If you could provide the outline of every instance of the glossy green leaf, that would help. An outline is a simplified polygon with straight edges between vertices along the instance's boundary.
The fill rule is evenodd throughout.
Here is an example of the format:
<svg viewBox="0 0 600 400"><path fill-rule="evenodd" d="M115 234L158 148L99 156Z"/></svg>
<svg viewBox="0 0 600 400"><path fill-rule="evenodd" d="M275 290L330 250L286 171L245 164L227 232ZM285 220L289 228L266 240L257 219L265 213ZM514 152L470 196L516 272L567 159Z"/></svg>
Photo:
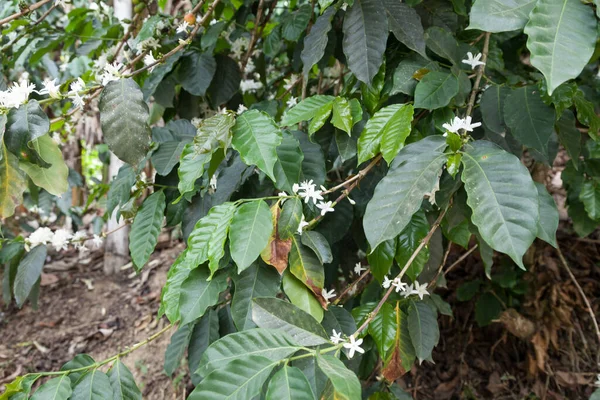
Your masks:
<svg viewBox="0 0 600 400"><path fill-rule="evenodd" d="M372 252L366 256L373 275L379 282L383 282L385 277L389 272L393 264L396 250L396 241L393 239L389 239L379 244Z"/></svg>
<svg viewBox="0 0 600 400"><path fill-rule="evenodd" d="M93 369L92 371L86 373L73 388L73 392L70 400L104 400L113 398L113 391L108 376L103 372L97 369Z"/></svg>
<svg viewBox="0 0 600 400"><path fill-rule="evenodd" d="M205 119L199 124L194 142L197 147L197 151L201 153L210 153L215 151L219 148L223 148L225 152L229 147L232 140L232 134L231 130L235 123L234 113L230 112L226 112L224 113L219 113L211 117Z"/></svg>
<svg viewBox="0 0 600 400"><path fill-rule="evenodd" d="M273 225L269 206L262 200L248 202L242 205L237 209L233 218L229 232L230 246L231 257L236 264L239 273L249 267L258 257L262 251L267 245L273 230Z"/></svg>
<svg viewBox="0 0 600 400"><path fill-rule="evenodd" d="M285 240L291 238L295 234L296 234L303 215L302 200L296 197L285 201L282 208L278 223L278 232L281 239Z"/></svg>
<svg viewBox="0 0 600 400"><path fill-rule="evenodd" d="M166 204L166 199L163 191L159 191L154 193L145 199L137 213L132 224L129 236L129 248L133 263L138 272L147 263L156 246L164 217L164 211Z"/></svg>
<svg viewBox="0 0 600 400"><path fill-rule="evenodd" d="M29 295L37 281L40 279L43 267L46 259L47 249L45 245L39 245L30 250L20 261L14 283L14 295L17 306L21 307Z"/></svg>
<svg viewBox="0 0 600 400"><path fill-rule="evenodd" d="M207 313L194 325L190 339L188 349L188 365L192 382L195 386L201 381L201 376L195 372L200 366L201 359L204 353L211 344L220 338L219 327L219 316L217 310L209 309Z"/></svg>
<svg viewBox="0 0 600 400"><path fill-rule="evenodd" d="M221 370L229 364L239 358L244 358L250 356L259 356L275 362L287 357L301 349L300 345L286 333L275 330L257 328L235 333L225 336L213 343L205 352L200 362L197 372L202 376L206 376L216 370Z"/></svg>
<svg viewBox="0 0 600 400"><path fill-rule="evenodd" d="M204 96L212 80L217 68L217 64L212 54L194 52L189 55L184 56L180 62L176 73L178 78L179 82L186 91L196 96Z"/></svg>
<svg viewBox="0 0 600 400"><path fill-rule="evenodd" d="M282 141L280 145L277 149L277 157L278 159L274 166L274 174L276 179L275 186L279 189L291 194L293 185L301 181L300 180L302 169L302 163L304 156L300 148L298 140L288 132L283 132Z"/></svg>
<svg viewBox="0 0 600 400"><path fill-rule="evenodd" d="M356 323L351 313L341 306L330 305L324 314L322 325L325 329L327 333L331 334L334 329L338 332L342 332L347 335L352 335L357 329Z"/></svg>
<svg viewBox="0 0 600 400"><path fill-rule="evenodd" d="M323 318L323 308L310 289L294 276L291 272L287 271L283 277L283 290L290 300L292 304L305 311L319 322L321 322Z"/></svg>
<svg viewBox="0 0 600 400"><path fill-rule="evenodd" d="M332 124L337 128L342 130L350 135L352 132L353 120L350 105L347 99L340 97L336 97L333 103L333 109Z"/></svg>
<svg viewBox="0 0 600 400"><path fill-rule="evenodd" d="M497 133L501 133L505 132L505 118L504 110L506 97L511 91L508 87L504 86L493 85L485 90L481 98L480 107L483 120L487 128Z"/></svg>
<svg viewBox="0 0 600 400"><path fill-rule="evenodd" d="M290 303L276 298L255 298L253 301L252 316L253 320L260 328L278 330L286 333L297 343L304 346L312 346L322 344L329 343L328 338L322 326L309 314Z"/></svg>
<svg viewBox="0 0 600 400"><path fill-rule="evenodd" d="M239 152L244 162L248 165L255 165L266 174L274 181L273 167L277 159L277 147L281 144L282 134L277 126L268 114L255 110L250 110L238 116L233 131L233 138L232 142L233 148Z"/></svg>
<svg viewBox="0 0 600 400"><path fill-rule="evenodd" d="M227 278L226 274L220 273L215 275L211 280L207 280L210 276L210 271L206 268L201 267L191 271L188 277L181 286L180 303L181 324L187 324L203 316L208 308L218 303L220 293L224 291L227 287Z"/></svg>
<svg viewBox="0 0 600 400"><path fill-rule="evenodd" d="M402 270L421 242L428 234L430 227L425 213L421 210L414 214L408 224L398 237L395 257L396 261ZM429 257L429 249L426 245L419 253L405 273L413 281L415 281L423 269Z"/></svg>
<svg viewBox="0 0 600 400"><path fill-rule="evenodd" d="M582 202L589 217L594 220L600 220L600 184L595 180L588 180L583 183L579 196L579 200Z"/></svg>
<svg viewBox="0 0 600 400"><path fill-rule="evenodd" d="M295 367L291 367L286 365L273 376L269 382L266 395L266 400L314 400L315 396L306 377L301 370Z"/></svg>
<svg viewBox="0 0 600 400"><path fill-rule="evenodd" d="M353 5L348 7L343 23L343 49L346 59L349 68L358 80L370 85L373 78L377 73L382 63L388 36L388 23L386 13L380 0L354 0Z"/></svg>
<svg viewBox="0 0 600 400"><path fill-rule="evenodd" d="M132 167L126 164L119 169L119 170L115 179L111 182L107 197L107 201L106 210L108 215L112 215L114 210L117 206L126 204L130 198L132 186L136 183L136 174Z"/></svg>
<svg viewBox="0 0 600 400"><path fill-rule="evenodd" d="M334 98L333 96L321 95L314 95L303 100L295 106L287 111L282 118L281 123L282 126L291 126L299 123L299 122L311 120L321 109L329 104L333 104Z"/></svg>
<svg viewBox="0 0 600 400"><path fill-rule="evenodd" d="M164 371L170 378L174 372L179 366L189 342L192 332L193 326L191 323L186 325L181 325L178 329L172 336L169 344L165 352Z"/></svg>
<svg viewBox="0 0 600 400"><path fill-rule="evenodd" d="M423 27L421 23L421 19L415 10L408 5L404 3L392 0L383 0L383 5L386 11L389 24L389 28L393 33L397 40L401 42L410 49L415 51L424 57L427 57L426 50Z"/></svg>
<svg viewBox="0 0 600 400"><path fill-rule="evenodd" d="M4 156L0 159L0 175L2 178L0 181L0 218L6 218L11 217L14 213L15 208L23 202L23 193L27 186L26 174L20 169L18 159L15 155L7 151L6 146L0 145L0 151Z"/></svg>
<svg viewBox="0 0 600 400"><path fill-rule="evenodd" d="M47 134L50 128L50 123L48 118L37 101L32 100L27 103L22 105L18 108L14 108L10 110L7 117L6 128L4 135L4 142L8 150L23 160L40 166L48 169L50 165L41 158L34 149L29 146L30 142Z"/></svg>
<svg viewBox="0 0 600 400"><path fill-rule="evenodd" d="M361 387L360 382L355 374L351 371L338 359L330 355L317 354L317 363L320 369L330 380L333 387L334 394L333 395L335 399L344 400L353 400L361 398Z"/></svg>
<svg viewBox="0 0 600 400"><path fill-rule="evenodd" d="M315 253L315 252L301 243L300 237L297 234L292 237L292 246L289 255L289 260L290 272L303 283L312 290L315 294L319 296L324 286L324 267Z"/></svg>
<svg viewBox="0 0 600 400"><path fill-rule="evenodd" d="M335 7L330 7L325 10L322 15L317 18L304 40L304 46L301 53L301 57L303 64L303 75L307 76L312 67L323 58L328 42L328 34L331 29L331 21L336 12Z"/></svg>
<svg viewBox="0 0 600 400"><path fill-rule="evenodd" d="M302 234L301 239L302 244L311 248L318 257L321 264L325 264L333 262L333 258L329 244L323 235L316 231L307 231Z"/></svg>
<svg viewBox="0 0 600 400"><path fill-rule="evenodd" d="M434 347L439 342L439 329L435 312L430 306L423 302L413 302L409 305L408 312L408 329L415 352L416 357L422 362L422 361L431 357L431 353Z"/></svg>
<svg viewBox="0 0 600 400"><path fill-rule="evenodd" d="M477 227L482 237L493 249L509 255L523 269L522 257L536 237L539 218L538 203L538 193L528 171L515 156L506 152L491 142L483 141L477 141L469 145L463 154L462 161L464 168L461 177L468 195L467 202L473 212L472 221Z"/></svg>
<svg viewBox="0 0 600 400"><path fill-rule="evenodd" d="M396 334L396 312L393 306L385 302L373 320L369 323L368 332L375 342L380 355L383 358L392 347L394 345Z"/></svg>
<svg viewBox="0 0 600 400"><path fill-rule="evenodd" d="M30 145L43 160L51 166L48 168L43 168L35 164L23 161L19 164L20 168L30 177L34 184L44 189L53 195L60 196L66 192L69 187L67 179L69 172L68 168L63 159L62 153L59 147L49 135L44 135L32 141Z"/></svg>
<svg viewBox="0 0 600 400"><path fill-rule="evenodd" d="M73 359L63 365L60 370L63 371L79 369L85 367L93 365L95 362L93 358L86 354L77 354ZM83 370L79 371L71 372L67 375L70 379L72 385L74 385L80 380L79 378L85 374L87 370Z"/></svg>
<svg viewBox="0 0 600 400"><path fill-rule="evenodd" d="M473 5L470 12L470 23L468 29L476 29L495 33L512 31L522 29L529 20L529 15L536 3L536 0L513 0L509 1L497 0L476 0Z"/></svg>
<svg viewBox="0 0 600 400"><path fill-rule="evenodd" d="M307 3L297 8L296 11L285 14L284 15L282 23L282 35L285 40L294 42L298 41L303 32L305 31L312 15L312 8Z"/></svg>
<svg viewBox="0 0 600 400"><path fill-rule="evenodd" d="M149 115L148 106L144 101L142 92L136 82L130 78L109 82L102 91L99 102L100 118L104 141L116 156L128 164L135 165L139 164L146 155L149 149L151 132L148 123Z"/></svg>
<svg viewBox="0 0 600 400"><path fill-rule="evenodd" d="M433 71L425 75L416 86L415 91L415 100L414 107L431 110L441 108L447 106L453 97L457 95L459 91L459 85L458 80L452 73Z"/></svg>
<svg viewBox="0 0 600 400"><path fill-rule="evenodd" d="M530 58L531 64L543 73L546 79L549 95L561 84L567 80L576 78L582 71L592 56L595 48L597 33L597 22L592 8L577 0L538 0L529 17L529 21L523 30L528 36L527 46L530 51Z"/></svg>
<svg viewBox="0 0 600 400"><path fill-rule="evenodd" d="M387 174L379 183L375 189L373 197L367 206L363 223L365 234L372 250L384 241L395 238L405 227L409 222L412 216L420 207L422 198L436 187L442 167L447 157L443 152L446 146L445 140L440 136L431 136L404 147L393 161Z"/></svg>
<svg viewBox="0 0 600 400"><path fill-rule="evenodd" d="M142 394L139 389L131 372L118 358L112 366L107 375L108 375L112 389L113 387L114 400L142 400Z"/></svg>
<svg viewBox="0 0 600 400"><path fill-rule="evenodd" d="M576 121L572 111L568 110L564 110L560 118L556 123L555 128L560 142L567 152L570 158L575 160L579 159L581 151L581 134L576 125Z"/></svg>
<svg viewBox="0 0 600 400"><path fill-rule="evenodd" d="M555 202L552 196L548 192L544 184L535 182L539 198L539 212L540 216L538 224L537 236L548 243L557 248L556 233L559 222L559 213Z"/></svg>
<svg viewBox="0 0 600 400"><path fill-rule="evenodd" d="M62 400L67 399L72 395L71 382L67 375L62 375L59 377L51 379L39 387L36 391L31 398L31 400Z"/></svg>

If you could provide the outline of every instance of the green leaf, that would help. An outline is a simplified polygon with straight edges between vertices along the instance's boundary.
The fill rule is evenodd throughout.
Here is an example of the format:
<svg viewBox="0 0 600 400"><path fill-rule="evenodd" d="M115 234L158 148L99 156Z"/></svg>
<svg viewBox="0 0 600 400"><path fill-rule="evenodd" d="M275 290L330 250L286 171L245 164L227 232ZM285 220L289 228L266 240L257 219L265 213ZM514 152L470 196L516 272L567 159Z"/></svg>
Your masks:
<svg viewBox="0 0 600 400"><path fill-rule="evenodd" d="M50 123L46 115L37 101L32 100L27 103L20 106L19 108L10 110L7 117L6 130L4 134L4 142L8 150L24 160L48 169L50 165L42 160L39 156L29 145L30 142L47 134L50 128Z"/></svg>
<svg viewBox="0 0 600 400"><path fill-rule="evenodd" d="M217 149L222 148L226 152L232 141L232 135L231 130L235 123L234 113L230 112L220 113L203 120L198 127L194 142L199 153L214 153Z"/></svg>
<svg viewBox="0 0 600 400"><path fill-rule="evenodd" d="M333 107L333 103L327 103L316 111L308 127L308 132L310 138L315 133L323 127L329 118L332 112Z"/></svg>
<svg viewBox="0 0 600 400"><path fill-rule="evenodd" d="M545 241L555 247L557 247L556 234L559 222L559 213L555 202L552 196L548 192L543 184L536 182L535 183L538 192L539 206L539 212L540 216L538 224L537 237Z"/></svg>
<svg viewBox="0 0 600 400"><path fill-rule="evenodd" d="M262 251L267 245L273 230L273 226L271 212L268 205L262 200L257 201L252 201L244 204L237 209L233 218L229 232L230 246L231 257L236 264L238 269L238 273L240 273L251 265L258 257Z"/></svg>
<svg viewBox="0 0 600 400"><path fill-rule="evenodd" d="M27 181L25 173L20 169L18 159L15 155L7 151L6 147L0 144L0 153L4 154L0 159L0 175L2 178L0 181L0 218L6 218L11 217L14 213L15 208L23 202L23 193L27 186Z"/></svg>
<svg viewBox="0 0 600 400"><path fill-rule="evenodd" d="M594 104L587 100L586 99L582 91L578 90L573 98L576 107L577 113L577 119L582 123L590 128L590 135L597 136L600 131L600 117L596 114Z"/></svg>
<svg viewBox="0 0 600 400"><path fill-rule="evenodd" d="M114 395L113 400L142 400L142 395L136 383L133 375L129 369L118 359L117 359L108 372L108 376L112 387Z"/></svg>
<svg viewBox="0 0 600 400"><path fill-rule="evenodd" d="M422 361L431 357L431 353L434 347L439 342L439 329L437 321L436 314L429 305L423 302L413 302L409 305L408 312L408 329L412 343L414 347L416 357L422 362Z"/></svg>
<svg viewBox="0 0 600 400"><path fill-rule="evenodd" d="M361 387L360 382L355 374L351 371L338 359L332 356L317 353L317 362L320 369L330 380L334 391L333 398L341 400L353 400L361 398Z"/></svg>
<svg viewBox="0 0 600 400"><path fill-rule="evenodd" d="M426 216L424 212L421 210L414 214L408 224L398 237L395 258L401 269L405 266L408 261L421 242L428 234L430 227ZM413 281L416 280L429 258L429 250L427 245L419 253L406 272L407 276Z"/></svg>
<svg viewBox="0 0 600 400"><path fill-rule="evenodd" d="M501 0L476 0L473 5L470 12L470 26L466 29L476 29L493 33L502 32L507 32L522 29L529 19L529 15L536 3L536 0L516 0L508 2Z"/></svg>
<svg viewBox="0 0 600 400"><path fill-rule="evenodd" d="M205 377L216 370L222 370L237 359L253 356L259 356L275 362L287 357L301 349L301 346L294 341L288 334L280 331L258 328L235 333L225 336L213 343L205 352L200 362L198 370L196 372Z"/></svg>
<svg viewBox="0 0 600 400"><path fill-rule="evenodd" d="M403 375L410 370L415 359L415 350L412 343L408 327L409 325L407 313L403 312L397 304L395 315L394 328L395 335L392 347L385 356L381 356L384 358L384 366L381 372L388 381L395 381L398 377Z"/></svg>
<svg viewBox="0 0 600 400"><path fill-rule="evenodd" d="M583 183L579 196L579 200L582 202L589 217L594 220L600 220L600 186L596 180L588 180Z"/></svg>
<svg viewBox="0 0 600 400"><path fill-rule="evenodd" d="M394 345L396 333L396 313L394 307L388 303L385 302L373 320L369 323L368 332L375 342L380 355L383 358Z"/></svg>
<svg viewBox="0 0 600 400"><path fill-rule="evenodd" d="M459 91L458 80L452 73L433 71L426 74L416 86L415 91L415 100L414 107L431 110L441 108L447 106L453 97L457 95Z"/></svg>
<svg viewBox="0 0 600 400"><path fill-rule="evenodd" d="M177 75L179 82L186 91L196 96L204 96L215 74L217 68L217 64L212 54L206 53L199 54L201 53L194 52L189 55L184 56L179 64L177 71Z"/></svg>
<svg viewBox="0 0 600 400"><path fill-rule="evenodd" d="M332 26L331 21L336 12L335 7L330 7L325 10L322 15L318 17L304 40L304 45L301 53L301 57L303 64L303 75L307 76L313 66L323 58L328 42L328 34Z"/></svg>
<svg viewBox="0 0 600 400"><path fill-rule="evenodd" d="M318 232L314 231L305 231L301 237L301 242L312 249L319 259L320 263L323 264L331 263L333 260L333 258L329 244L323 235Z"/></svg>
<svg viewBox="0 0 600 400"><path fill-rule="evenodd" d="M344 132L337 130L335 133L335 141L338 152L343 162L345 162L355 157L357 152L357 148L356 141L353 137L349 136Z"/></svg>
<svg viewBox="0 0 600 400"><path fill-rule="evenodd" d="M191 323L186 325L181 325L178 329L172 336L169 344L165 352L164 371L170 378L173 374L173 373L179 366L191 337L193 326Z"/></svg>
<svg viewBox="0 0 600 400"><path fill-rule="evenodd" d="M367 257L373 276L380 282L384 282L384 277L388 274L393 264L395 252L396 252L396 240L390 239L379 244Z"/></svg>
<svg viewBox="0 0 600 400"><path fill-rule="evenodd" d="M236 327L241 331L250 329L256 326L252 320L252 299L258 297L275 297L280 288L280 277L276 270L266 266L260 262L256 262L238 275L233 277L235 285L235 290L231 305L231 310L232 318Z"/></svg>
<svg viewBox="0 0 600 400"><path fill-rule="evenodd" d="M418 82L415 76L420 77L425 73L432 71L436 71L440 69L437 63L429 61L421 57L416 56L412 56L402 60L396 68L393 77L393 85L390 91L390 95L402 93L412 96L414 96L415 89Z"/></svg>
<svg viewBox="0 0 600 400"><path fill-rule="evenodd" d="M112 215L114 210L117 206L126 204L130 198L132 186L136 183L136 174L132 167L126 164L120 168L115 179L111 182L107 197L107 202L106 209L108 215Z"/></svg>
<svg viewBox="0 0 600 400"><path fill-rule="evenodd" d="M385 11L380 0L354 0L353 4L349 7L344 18L343 25L344 36L343 41L343 50L346 57L347 65L358 80L370 85L373 78L377 73L382 63L388 36L388 23Z"/></svg>
<svg viewBox="0 0 600 400"><path fill-rule="evenodd" d="M312 15L312 8L309 4L304 4L295 11L293 12L284 14L282 22L282 35L285 40L297 42L302 34L306 29Z"/></svg>
<svg viewBox="0 0 600 400"><path fill-rule="evenodd" d="M172 70L175 65L180 59L184 52L177 52L171 56L172 57L167 58L165 62L157 65L147 78L144 80L144 84L142 90L145 101L148 101L155 92L163 80Z"/></svg>
<svg viewBox="0 0 600 400"><path fill-rule="evenodd" d="M413 214L420 208L422 199L427 194L431 193L437 184L442 166L445 162L447 157L443 152L446 146L444 138L439 136L432 136L408 145L401 150L390 166L388 173L379 183L376 188L372 199L367 205L363 222L365 234L372 250L384 241L395 238L405 227L409 222Z"/></svg>
<svg viewBox="0 0 600 400"><path fill-rule="evenodd" d="M402 147L411 130L411 124L414 110L412 105L400 104L395 104L383 108L374 114L372 118L368 120L362 133L358 140L358 163L360 164L372 158L381 151L389 165Z"/></svg>
<svg viewBox="0 0 600 400"><path fill-rule="evenodd" d="M154 166L158 174L166 176L171 172L174 166L178 163L184 148L186 144L190 143L196 135L197 128L186 120L183 119L179 120L172 120L163 128L153 128L153 140L160 143L158 150L154 151L151 158ZM163 133L160 139L156 137L158 132Z"/></svg>
<svg viewBox="0 0 600 400"><path fill-rule="evenodd" d="M320 110L328 105L332 105L336 97L324 95L315 95L305 99L292 108L286 111L281 121L281 126L291 126L299 123L299 122L311 120Z"/></svg>
<svg viewBox="0 0 600 400"><path fill-rule="evenodd" d="M342 130L350 135L352 132L353 120L349 102L348 100L342 97L336 97L333 103L333 109L332 124L337 128Z"/></svg>
<svg viewBox="0 0 600 400"><path fill-rule="evenodd" d="M512 92L508 87L504 86L493 85L486 89L483 94L481 100L480 105L483 121L486 127L494 132L499 133L505 132L504 121L505 120L504 113L505 102L507 95Z"/></svg>
<svg viewBox="0 0 600 400"><path fill-rule="evenodd" d="M97 369L94 369L84 375L74 387L72 395L70 399L75 400L104 400L113 398L113 391L108 376L103 372Z"/></svg>
<svg viewBox="0 0 600 400"><path fill-rule="evenodd" d="M548 160L548 143L553 131L555 116L554 109L543 103L537 87L530 86L517 89L506 96L504 108L504 117L506 124L510 129L511 134L526 146L537 150Z"/></svg>
<svg viewBox="0 0 600 400"><path fill-rule="evenodd" d="M313 182L317 187L325 183L326 175L325 158L320 145L316 143L311 142L305 133L298 131L294 131L294 136L299 140L300 146L304 155L304 159L302 163L302 170L303 180L313 180Z"/></svg>
<svg viewBox="0 0 600 400"><path fill-rule="evenodd" d="M212 276L218 268L220 259L224 256L224 247L236 208L234 203L224 203L210 209L208 214L197 222L188 239L188 255L195 267L209 260L209 267Z"/></svg>
<svg viewBox="0 0 600 400"><path fill-rule="evenodd" d="M278 223L278 234L282 240L286 240L290 238L295 234L296 234L303 214L302 201L296 197L285 201L282 208Z"/></svg>
<svg viewBox="0 0 600 400"><path fill-rule="evenodd" d="M517 265L524 269L522 257L537 235L537 226L539 218L537 191L528 171L515 156L506 152L491 142L483 141L477 141L467 146L462 158L464 169L461 177L468 195L467 202L473 212L472 221L477 227L482 237L493 249L509 255Z"/></svg>
<svg viewBox="0 0 600 400"><path fill-rule="evenodd" d="M190 272L188 277L181 286L180 303L181 324L187 324L203 316L208 308L218 303L220 293L224 291L227 287L227 275L222 273L217 274L209 281L210 271L206 268L197 268Z"/></svg>
<svg viewBox="0 0 600 400"><path fill-rule="evenodd" d="M324 286L324 268L319 259L313 251L300 243L298 235L291 236L292 244L289 256L289 264L291 273L309 288L319 297Z"/></svg>
<svg viewBox="0 0 600 400"><path fill-rule="evenodd" d="M222 55L216 55L217 68L211 83L208 89L208 96L210 97L211 103L215 108L229 101L239 90L241 75L239 64L228 56Z"/></svg>
<svg viewBox="0 0 600 400"><path fill-rule="evenodd" d="M528 36L527 46L531 53L530 58L531 64L543 73L546 79L549 95L561 84L567 80L576 78L582 71L592 56L595 47L597 35L597 22L592 8L577 0L538 0L534 8L529 15L529 21L523 30Z"/></svg>
<svg viewBox="0 0 600 400"><path fill-rule="evenodd" d="M312 346L322 344L329 343L327 336L322 326L309 314L290 303L276 298L255 298L253 301L252 316L253 320L260 328L278 330L286 333L297 343L304 346Z"/></svg>
<svg viewBox="0 0 600 400"><path fill-rule="evenodd" d="M503 306L495 295L489 292L486 292L478 298L475 307L475 318L479 326L481 327L489 325L493 320L498 318L503 310Z"/></svg>
<svg viewBox="0 0 600 400"><path fill-rule="evenodd" d="M130 78L109 82L103 89L99 100L100 119L104 140L112 152L123 161L132 165L138 165L146 155L149 150L151 131L148 125L149 113L147 105L144 101L142 92L136 82Z"/></svg>
<svg viewBox="0 0 600 400"><path fill-rule="evenodd" d="M255 165L275 182L273 168L277 158L276 148L281 144L282 135L279 129L268 114L255 110L250 110L238 116L233 131L233 138L232 142L233 148L239 152L244 162L248 165Z"/></svg>
<svg viewBox="0 0 600 400"><path fill-rule="evenodd" d="M295 367L291 367L286 365L275 374L271 379L268 385L266 395L266 400L314 400L315 396L307 379L301 370Z"/></svg>
<svg viewBox="0 0 600 400"><path fill-rule="evenodd" d="M412 50L427 58L423 27L419 16L416 11L407 4L392 0L383 0L383 5L386 11L389 24L389 28L393 33L397 40L401 42Z"/></svg>
<svg viewBox="0 0 600 400"><path fill-rule="evenodd" d="M302 163L304 156L300 147L298 140L288 132L284 131L281 144L277 149L277 161L274 166L274 174L276 179L275 186L280 190L286 191L288 193L292 193L292 188L293 184L300 182L300 179L302 171Z"/></svg>
<svg viewBox="0 0 600 400"><path fill-rule="evenodd" d="M283 290L290 300L292 304L305 311L313 317L319 322L321 322L323 318L323 309L318 300L314 296L311 290L308 288L299 280L290 273L292 272L286 271L283 277Z"/></svg>
<svg viewBox="0 0 600 400"><path fill-rule="evenodd" d="M32 141L30 145L43 160L51 166L48 168L42 168L35 164L23 161L19 164L20 168L32 179L33 183L54 195L60 196L66 192L69 187L67 179L69 172L68 168L63 159L62 153L59 147L49 135L44 135Z"/></svg>
<svg viewBox="0 0 600 400"><path fill-rule="evenodd" d="M461 62L466 52L461 50L459 43L449 30L438 26L432 26L427 29L426 36L426 44L429 49L439 56L448 60L455 66L460 68L465 65Z"/></svg>
<svg viewBox="0 0 600 400"><path fill-rule="evenodd" d="M357 329L355 321L351 313L341 306L334 306L330 305L324 314L322 325L328 333L332 333L333 328L338 332L342 332L347 335L352 335Z"/></svg>
<svg viewBox="0 0 600 400"><path fill-rule="evenodd" d="M129 248L133 263L138 273L143 266L147 263L156 246L164 217L164 211L166 204L166 199L163 191L159 191L152 194L144 200L134 219L129 236Z"/></svg>
<svg viewBox="0 0 600 400"><path fill-rule="evenodd" d="M192 382L195 386L201 381L201 376L195 372L199 368L202 356L209 346L220 338L219 329L219 318L217 310L210 309L194 326L190 339L188 349L188 364Z"/></svg>
<svg viewBox="0 0 600 400"><path fill-rule="evenodd" d="M47 249L45 245L39 245L35 247L21 259L14 282L14 296L18 307L22 306L36 283L40 278L47 254Z"/></svg>
<svg viewBox="0 0 600 400"><path fill-rule="evenodd" d="M72 392L71 386L71 382L67 375L62 375L59 377L51 379L39 387L36 391L31 398L31 400L62 400L67 399L71 396Z"/></svg>
<svg viewBox="0 0 600 400"><path fill-rule="evenodd" d="M66 363L62 366L60 370L63 371L78 369L89 366L93 365L95 362L93 358L86 354L78 354L70 361ZM70 379L72 385L74 385L81 379L78 379L86 373L85 369L82 371L69 372L68 376Z"/></svg>
<svg viewBox="0 0 600 400"><path fill-rule="evenodd" d="M561 144L562 144L571 159L578 160L581 152L581 134L576 126L576 121L572 111L570 110L564 110L560 118L557 122L555 126L556 131Z"/></svg>
<svg viewBox="0 0 600 400"><path fill-rule="evenodd" d="M214 371L203 380L192 392L189 396L188 400L220 399L235 400L244 400L251 399L259 394L264 383L277 363L264 357L253 355L248 355L237 359L230 363L226 367Z"/></svg>

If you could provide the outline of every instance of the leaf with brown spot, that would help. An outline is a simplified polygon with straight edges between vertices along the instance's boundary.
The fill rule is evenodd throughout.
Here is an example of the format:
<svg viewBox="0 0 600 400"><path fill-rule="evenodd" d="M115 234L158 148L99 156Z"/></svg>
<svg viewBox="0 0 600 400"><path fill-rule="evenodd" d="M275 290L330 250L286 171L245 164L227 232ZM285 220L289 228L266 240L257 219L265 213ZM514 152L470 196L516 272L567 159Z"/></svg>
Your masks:
<svg viewBox="0 0 600 400"><path fill-rule="evenodd" d="M408 330L408 322L407 324L408 315L399 308L399 303L396 303L396 333L394 345L390 350L384 361L384 365L382 369L382 373L386 381L393 382L410 370L416 356Z"/></svg>
<svg viewBox="0 0 600 400"><path fill-rule="evenodd" d="M322 290L324 286L324 269L323 265L319 260L314 251L302 244L298 235L294 235L291 239L292 245L289 257L290 270L292 274L307 286L314 294L324 308L327 309L327 303L322 294Z"/></svg>
<svg viewBox="0 0 600 400"><path fill-rule="evenodd" d="M281 211L278 201L271 209L273 225L274 227L273 233L269 240L267 245L261 253L261 257L264 262L276 268L280 275L282 275L286 269L288 264L288 257L291 249L292 239L282 240L279 235L279 227L278 223Z"/></svg>

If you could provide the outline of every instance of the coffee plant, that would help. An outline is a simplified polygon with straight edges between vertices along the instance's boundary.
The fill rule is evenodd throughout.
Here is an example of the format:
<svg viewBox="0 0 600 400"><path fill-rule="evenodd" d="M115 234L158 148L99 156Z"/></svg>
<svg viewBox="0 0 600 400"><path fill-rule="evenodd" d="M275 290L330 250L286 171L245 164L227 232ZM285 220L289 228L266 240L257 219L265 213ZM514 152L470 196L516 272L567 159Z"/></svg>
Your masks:
<svg viewBox="0 0 600 400"><path fill-rule="evenodd" d="M118 21L110 4L77 0L1 0L0 167L1 260L4 301L21 307L28 299L34 306L40 293L40 278L48 252L100 243L107 233L93 235L44 226L27 234L17 219L24 209L34 209L81 226L83 213L95 207L103 211L93 223L100 227L115 212L130 229L131 262L139 273L154 252L162 226L179 227L188 245L169 269L158 316L171 322L163 331L101 362L81 353L57 371L27 373L6 386L2 399L141 399L141 392L121 358L170 329L175 330L165 356L165 372L172 376L185 355L194 389L189 399L394 399L412 398L394 382L418 363L432 363L432 351L439 341L438 314L452 315L451 308L434 290L445 283L443 267L451 244L479 254L487 276L492 277L494 257L505 255L519 268L526 269L525 255L538 238L555 247L559 214L543 180L531 172L551 166L561 145L570 158L562 175L574 231L582 237L591 233L600 222L600 120L595 111L598 101L598 0L311 0L202 0L173 7L164 0L134 0L134 17ZM70 142L82 141L75 128L79 121L99 117L103 143L125 164L109 184L95 183L84 206L71 206L72 189L82 185L82 177L66 166L61 149ZM482 324L489 323L502 309L495 297L482 293L477 305ZM498 281L464 283L462 298L467 299ZM520 274L515 274L506 295L518 295Z"/></svg>

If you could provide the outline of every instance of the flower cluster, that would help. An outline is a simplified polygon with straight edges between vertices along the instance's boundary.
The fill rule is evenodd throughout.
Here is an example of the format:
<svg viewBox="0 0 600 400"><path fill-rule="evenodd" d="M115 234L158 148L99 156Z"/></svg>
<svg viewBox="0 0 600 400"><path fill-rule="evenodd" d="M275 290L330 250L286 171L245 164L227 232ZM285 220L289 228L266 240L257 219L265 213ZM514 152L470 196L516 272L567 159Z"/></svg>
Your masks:
<svg viewBox="0 0 600 400"><path fill-rule="evenodd" d="M14 83L12 87L4 91L0 91L0 107L5 108L17 108L28 101L29 96L36 88L35 84L31 84L25 79L18 83Z"/></svg>
<svg viewBox="0 0 600 400"><path fill-rule="evenodd" d="M427 290L427 284L425 283L421 285L416 281L412 284L408 285L407 283L401 281L401 278L396 278L391 281L386 275L383 282L382 287L386 289L390 288L390 286L394 286L397 293L400 292L403 297L407 297L414 294L418 295L421 300L422 300L424 296L429 295L429 292Z"/></svg>
<svg viewBox="0 0 600 400"><path fill-rule="evenodd" d="M27 251L39 245L45 245L49 244L53 246L56 251L67 250L69 245L73 245L77 250L84 251L88 250L84 242L89 239L86 233L82 231L78 231L73 235L68 231L64 229L58 229L54 232L49 228L43 226L32 233L25 241L25 247ZM96 247L100 247L103 241L102 237L98 235L94 235L92 241Z"/></svg>
<svg viewBox="0 0 600 400"><path fill-rule="evenodd" d="M468 132L472 132L474 128L481 126L481 122L472 123L472 117L468 116L463 119L455 116L453 120L449 123L445 123L441 126L448 132L457 133L462 129ZM446 134L443 135L446 136Z"/></svg>
<svg viewBox="0 0 600 400"><path fill-rule="evenodd" d="M355 339L354 335L349 336L349 341L347 341L341 337L342 332L337 332L334 328L332 331L332 335L329 340L334 344L343 343L344 348L348 349L348 358L352 359L356 352L363 354L365 351L359 346L363 343L363 339Z"/></svg>

